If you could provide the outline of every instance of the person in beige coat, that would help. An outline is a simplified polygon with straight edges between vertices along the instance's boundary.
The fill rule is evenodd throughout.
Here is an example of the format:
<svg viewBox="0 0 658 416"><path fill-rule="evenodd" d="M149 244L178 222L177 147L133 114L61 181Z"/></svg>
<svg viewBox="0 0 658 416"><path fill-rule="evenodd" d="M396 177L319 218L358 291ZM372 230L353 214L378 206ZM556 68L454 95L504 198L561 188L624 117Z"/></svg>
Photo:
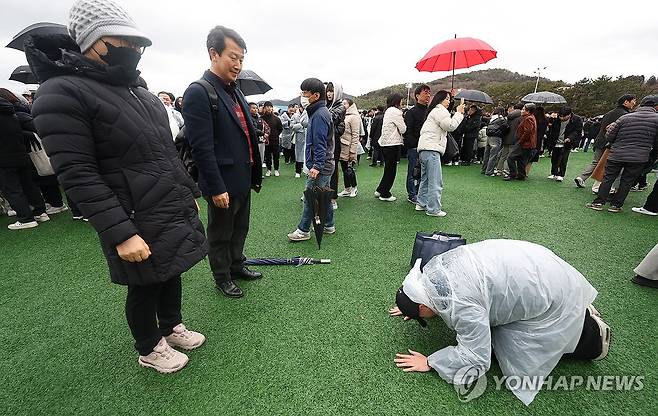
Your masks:
<svg viewBox="0 0 658 416"><path fill-rule="evenodd" d="M400 150L403 143L402 134L406 133L406 126L401 108L402 95L398 93L392 93L387 98L387 109L384 114L381 137L379 139L379 145L383 152L385 164L382 178L374 195L382 201L391 202L395 201L397 198L391 194L391 189L394 183L397 169L397 163Z"/></svg>
<svg viewBox="0 0 658 416"><path fill-rule="evenodd" d="M356 105L351 99L344 99L342 104L346 107L345 124L345 130L340 139L340 163L343 174L345 189L337 195L340 197L357 197L357 185L356 174L354 170L354 165L357 160L357 154L362 126L361 118Z"/></svg>
<svg viewBox="0 0 658 416"><path fill-rule="evenodd" d="M649 252L638 266L633 271L637 274L632 278L632 282L641 285L656 288L658 288L658 244L656 244L653 249Z"/></svg>

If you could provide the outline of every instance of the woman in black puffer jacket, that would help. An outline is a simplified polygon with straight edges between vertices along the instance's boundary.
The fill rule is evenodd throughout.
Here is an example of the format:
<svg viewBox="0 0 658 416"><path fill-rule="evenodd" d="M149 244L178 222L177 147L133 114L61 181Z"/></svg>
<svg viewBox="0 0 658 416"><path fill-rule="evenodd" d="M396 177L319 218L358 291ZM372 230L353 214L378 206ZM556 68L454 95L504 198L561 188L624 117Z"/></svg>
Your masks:
<svg viewBox="0 0 658 416"><path fill-rule="evenodd" d="M26 55L34 73L41 83L33 108L36 126L62 186L96 230L114 283L128 286L126 315L140 355L138 363L162 372L176 371L187 363L187 356L171 349L170 345L188 349L197 348L205 339L202 335L185 329L181 322L181 275L206 256L207 245L195 198L201 196L196 185L185 171L176 153L165 109L156 97L148 91L133 64L113 64L102 62L114 51L121 50L114 57L135 56L139 43L151 45L146 38L122 38L118 34L111 38L105 37L96 40L84 55L69 36L33 37L26 42Z"/></svg>

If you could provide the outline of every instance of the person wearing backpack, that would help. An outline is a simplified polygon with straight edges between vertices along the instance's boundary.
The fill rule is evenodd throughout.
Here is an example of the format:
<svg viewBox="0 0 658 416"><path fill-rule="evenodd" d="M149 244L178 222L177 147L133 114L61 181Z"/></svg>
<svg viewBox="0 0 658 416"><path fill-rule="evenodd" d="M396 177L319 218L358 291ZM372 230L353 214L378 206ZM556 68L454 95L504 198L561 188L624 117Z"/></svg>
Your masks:
<svg viewBox="0 0 658 416"><path fill-rule="evenodd" d="M500 153L502 146L502 138L507 134L509 127L504 108L498 106L494 112L489 123L486 128L487 142L483 159L481 173L490 176L495 176L494 170L499 160Z"/></svg>
<svg viewBox="0 0 658 416"><path fill-rule="evenodd" d="M208 220L207 231L209 246L209 260L216 286L226 297L239 298L245 294L235 283L236 279L254 280L262 277L261 273L249 270L244 264L246 258L243 252L249 228L251 201L251 191L260 192L262 181L262 168L258 144L258 135L254 127L247 103L236 82L242 67L246 45L241 36L233 30L222 26L217 26L209 32L206 43L210 61L210 69L204 72L202 79L189 85L184 95L183 115L188 138L199 174L199 186L208 204ZM273 139L270 135L270 146ZM210 91L206 89L210 83Z"/></svg>

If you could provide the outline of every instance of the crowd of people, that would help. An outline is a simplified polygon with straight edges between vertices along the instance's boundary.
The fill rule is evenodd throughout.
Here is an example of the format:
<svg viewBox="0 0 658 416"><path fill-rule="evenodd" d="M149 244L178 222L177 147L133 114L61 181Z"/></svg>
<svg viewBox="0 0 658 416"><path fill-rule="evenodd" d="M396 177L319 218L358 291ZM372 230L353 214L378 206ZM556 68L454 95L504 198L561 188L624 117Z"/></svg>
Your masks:
<svg viewBox="0 0 658 416"><path fill-rule="evenodd" d="M388 204L397 200L392 191L402 154L409 160L405 179L407 198L417 210L434 217L446 216L441 200L443 190L442 167L481 164L481 174L511 181L526 180L533 162L550 155L552 167L550 179L563 181L571 152L590 143L583 139L583 121L568 106L547 115L542 107L529 103L497 108L490 115L474 104L456 103L453 91L433 91L425 84L414 89L415 106L403 110L401 94L388 95L385 106L360 112L352 98L344 96L341 84L308 77L300 84L301 100L277 115L271 102L249 103L236 84L246 51L246 42L236 31L219 25L210 31L206 42L210 67L177 98L168 92L150 93L137 68L143 49L151 44L127 13L114 1L77 0L70 11L69 36L45 35L27 39L24 49L32 70L41 84L31 108L11 92L0 89L0 189L18 218L10 230L29 229L70 208L75 219L87 219L97 232L113 283L127 286L126 317L139 354L138 363L164 373L176 372L187 364L189 356L171 347L192 351L205 343L205 336L184 326L181 312L182 274L207 256L216 288L227 297L237 298L245 296L237 281L261 279L262 274L245 267L244 245L249 229L252 191L260 192L265 178L280 176L280 155L286 164L295 164L295 178L307 177L302 190L317 187L332 190L326 204L325 234L336 233L335 213L338 197L358 197L356 169L364 153L374 167L383 164L382 176L373 196ZM646 173L654 166L658 144L658 97L644 97L635 110L635 97L626 94L602 120L588 121L586 134L595 148L593 163L574 180L580 188L596 168L607 160L604 177L591 208L598 210L610 199L610 211L618 213L631 187L646 188ZM559 268L570 272L571 284L587 293L576 307L566 307L572 337L552 353L552 366L565 353L572 353L587 330L592 332L598 347L583 356L601 359L606 353L604 327L596 311L588 307L596 292L574 268L560 262ZM428 317L445 311L410 286L404 289L412 299L395 314L418 315L422 303ZM317 206L305 198L299 224L287 237L292 241L308 241ZM483 314L478 331L484 335L471 344L486 352L471 362L488 368L490 355L489 317ZM655 264L638 268L634 282L656 287ZM31 152L32 146L44 148L53 172L40 172ZM658 216L658 196L655 185L646 205L635 212ZM538 262L537 251L554 264L552 252L516 243ZM420 364L450 374L440 354ZM207 227L200 222L197 199L203 197L208 207ZM402 356L399 363L415 369L418 356ZM495 257L499 267L508 269L503 256ZM468 360L468 356L451 354L447 359ZM339 192L339 171L343 177L344 188ZM442 271L443 282L453 273ZM507 344L498 338L496 348Z"/></svg>

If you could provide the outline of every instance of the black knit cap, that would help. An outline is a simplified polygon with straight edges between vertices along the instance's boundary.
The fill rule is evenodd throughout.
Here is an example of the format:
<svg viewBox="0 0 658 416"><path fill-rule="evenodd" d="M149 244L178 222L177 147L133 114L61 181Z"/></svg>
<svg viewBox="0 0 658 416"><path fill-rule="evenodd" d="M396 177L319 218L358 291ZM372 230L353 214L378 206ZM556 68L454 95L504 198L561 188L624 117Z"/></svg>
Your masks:
<svg viewBox="0 0 658 416"><path fill-rule="evenodd" d="M409 317L418 321L422 327L427 327L427 322L419 316L420 308L420 304L412 301L404 292L402 287L400 287L397 292L396 297L396 304L403 315Z"/></svg>
<svg viewBox="0 0 658 416"><path fill-rule="evenodd" d="M643 106L652 107L658 106L658 95L650 95L652 96L647 96L643 98L639 106Z"/></svg>

